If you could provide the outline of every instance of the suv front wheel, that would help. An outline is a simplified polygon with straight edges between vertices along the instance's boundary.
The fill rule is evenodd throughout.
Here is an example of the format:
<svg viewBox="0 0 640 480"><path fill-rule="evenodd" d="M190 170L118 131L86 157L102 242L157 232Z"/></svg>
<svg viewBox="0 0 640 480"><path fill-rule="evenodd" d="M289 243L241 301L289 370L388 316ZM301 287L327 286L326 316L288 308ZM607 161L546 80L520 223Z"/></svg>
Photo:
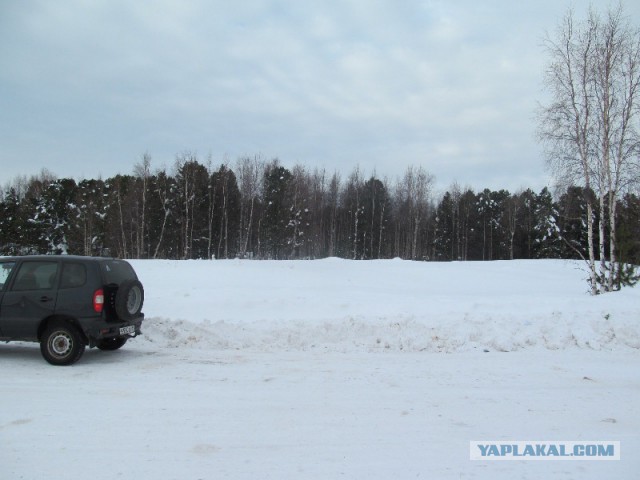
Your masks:
<svg viewBox="0 0 640 480"><path fill-rule="evenodd" d="M59 322L48 326L41 337L40 344L41 352L46 361L53 365L71 365L80 359L83 354L85 349L85 345L81 334L76 327L69 323L63 322Z"/></svg>

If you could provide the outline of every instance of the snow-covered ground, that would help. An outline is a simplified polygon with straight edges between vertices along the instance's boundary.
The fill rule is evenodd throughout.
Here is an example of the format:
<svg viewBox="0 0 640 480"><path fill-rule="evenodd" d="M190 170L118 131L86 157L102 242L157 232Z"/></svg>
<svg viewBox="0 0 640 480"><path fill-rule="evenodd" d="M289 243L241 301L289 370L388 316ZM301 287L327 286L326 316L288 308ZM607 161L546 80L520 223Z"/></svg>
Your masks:
<svg viewBox="0 0 640 480"><path fill-rule="evenodd" d="M51 367L43 361L36 344L9 344L0 346L4 382L0 403L0 479L76 478L115 479L329 479L333 478L554 479L636 479L640 470L640 313L640 287L598 297L589 297L580 263L559 261L525 261L478 263L423 263L400 261L353 262L331 259L305 262L217 261L134 261L146 292L144 334L117 352L87 351L79 363L69 368ZM469 461L469 442L473 440L539 440L621 441L621 461Z"/></svg>

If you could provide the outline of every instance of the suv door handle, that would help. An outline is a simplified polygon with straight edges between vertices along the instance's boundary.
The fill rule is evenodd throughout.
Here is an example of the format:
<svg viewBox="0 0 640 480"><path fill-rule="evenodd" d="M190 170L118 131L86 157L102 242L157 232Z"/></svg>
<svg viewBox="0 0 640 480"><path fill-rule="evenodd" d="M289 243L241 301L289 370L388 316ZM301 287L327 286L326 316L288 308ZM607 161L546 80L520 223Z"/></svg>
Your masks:
<svg viewBox="0 0 640 480"><path fill-rule="evenodd" d="M53 300L53 298L51 297L46 296L42 296L40 299L41 302L48 302Z"/></svg>

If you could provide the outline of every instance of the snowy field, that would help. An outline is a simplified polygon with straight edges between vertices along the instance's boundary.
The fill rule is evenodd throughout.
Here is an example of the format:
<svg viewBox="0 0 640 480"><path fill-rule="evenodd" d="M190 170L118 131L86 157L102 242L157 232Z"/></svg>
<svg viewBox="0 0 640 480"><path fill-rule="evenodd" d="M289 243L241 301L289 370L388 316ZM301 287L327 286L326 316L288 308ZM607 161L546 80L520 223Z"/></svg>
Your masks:
<svg viewBox="0 0 640 480"><path fill-rule="evenodd" d="M425 263L398 261L353 262L329 259L303 262L219 261L133 261L146 290L144 333L117 352L89 350L74 367L53 367L44 362L36 344L0 344L4 383L0 403L0 479L90 478L95 479L411 479L637 479L640 471L640 297L640 288L590 298L580 263L559 261L523 261L480 263ZM469 461L469 442L473 440L621 441L621 461Z"/></svg>

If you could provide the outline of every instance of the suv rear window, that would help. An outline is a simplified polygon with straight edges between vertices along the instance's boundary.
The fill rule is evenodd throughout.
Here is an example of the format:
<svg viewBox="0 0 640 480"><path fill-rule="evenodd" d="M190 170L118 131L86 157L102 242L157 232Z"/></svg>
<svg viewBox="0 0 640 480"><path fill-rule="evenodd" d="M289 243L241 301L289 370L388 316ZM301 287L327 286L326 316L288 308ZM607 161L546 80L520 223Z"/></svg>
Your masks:
<svg viewBox="0 0 640 480"><path fill-rule="evenodd" d="M73 288L85 285L87 277L86 266L80 263L65 263L63 266L60 288Z"/></svg>
<svg viewBox="0 0 640 480"><path fill-rule="evenodd" d="M106 284L120 284L127 280L137 279L135 272L128 262L117 260L110 260L106 261L100 262L103 278Z"/></svg>

